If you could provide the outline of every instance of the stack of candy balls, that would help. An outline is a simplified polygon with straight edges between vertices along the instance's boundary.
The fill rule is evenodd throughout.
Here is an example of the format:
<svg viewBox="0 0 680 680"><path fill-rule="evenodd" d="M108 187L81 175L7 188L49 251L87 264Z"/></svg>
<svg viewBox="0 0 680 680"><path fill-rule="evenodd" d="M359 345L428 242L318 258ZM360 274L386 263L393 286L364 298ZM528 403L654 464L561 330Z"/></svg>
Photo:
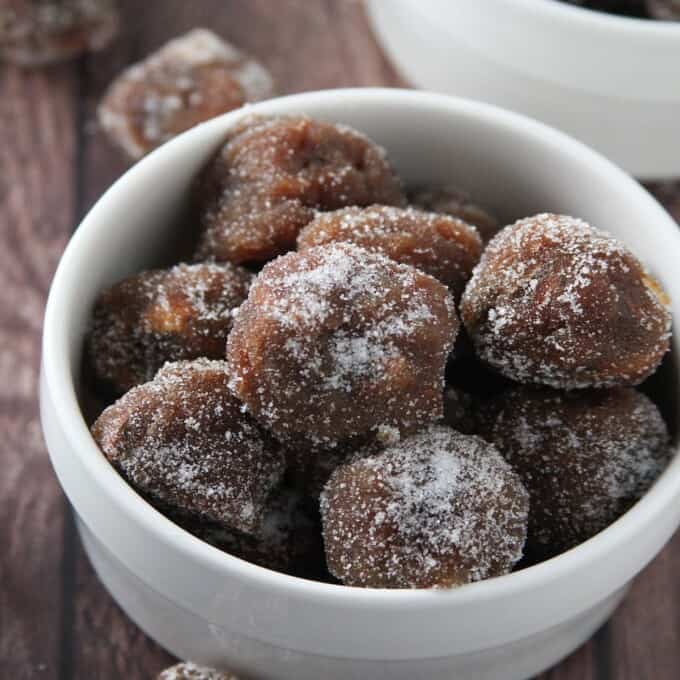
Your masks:
<svg viewBox="0 0 680 680"><path fill-rule="evenodd" d="M526 217L502 228L491 213L454 186L404 189L383 149L355 129L302 116L243 119L193 183L193 253L172 268L143 271L102 291L94 306L84 354L92 384L108 404L91 427L102 453L133 488L172 521L219 549L263 567L306 578L369 588L449 588L497 576L570 549L606 528L636 502L662 472L671 454L669 431L656 405L637 387L657 370L670 345L671 321L668 296L626 245L576 217L547 213Z"/></svg>

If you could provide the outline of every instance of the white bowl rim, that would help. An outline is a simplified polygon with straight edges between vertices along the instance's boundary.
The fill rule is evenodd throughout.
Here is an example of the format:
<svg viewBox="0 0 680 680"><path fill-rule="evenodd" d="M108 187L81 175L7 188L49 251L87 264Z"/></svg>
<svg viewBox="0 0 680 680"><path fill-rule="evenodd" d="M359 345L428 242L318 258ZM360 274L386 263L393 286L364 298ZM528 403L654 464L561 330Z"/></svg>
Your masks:
<svg viewBox="0 0 680 680"><path fill-rule="evenodd" d="M494 63L504 72L521 75L547 83L568 87L570 96L579 96L586 92L601 98L614 97L622 100L675 102L679 94L670 86L676 75L675 64L680 46L680 21L664 21L625 17L592 10L556 0L484 0L459 6L451 13L445 0L402 0L412 15L419 15L432 27L464 42L482 61ZM577 50L569 59L562 58L560 48L562 44L574 45ZM630 87L631 77L635 77L635 88ZM556 33L562 42L555 42Z"/></svg>
<svg viewBox="0 0 680 680"><path fill-rule="evenodd" d="M446 603L446 606L514 595L558 580L571 572L605 557L612 547L629 541L639 528L659 513L680 494L680 456L676 455L650 491L624 515L606 529L582 544L554 558L509 574L452 589L443 599L439 590L369 589L312 581L263 568L223 552L183 530L150 505L127 484L108 462L93 440L79 405L68 359L68 346L62 310L69 310L69 302L62 299L62 282L77 263L80 244L96 223L97 214L132 182L141 164L159 163L169 145L190 143L192 136L209 127L224 130L248 113L271 113L270 108L294 108L301 112L319 102L390 103L444 110L450 114L473 115L565 147L564 151L581 157L583 162L596 166L627 191L637 192L648 207L657 211L659 227L671 231L680 252L680 232L672 219L650 194L622 170L593 150L567 135L528 117L483 103L442 94L394 88L347 88L316 91L276 98L222 115L178 136L133 166L110 186L84 218L64 251L53 279L45 312L42 349L43 376L59 423L73 455L77 455L102 493L108 494L120 511L180 554L207 567L225 572L259 587L284 590L331 605L400 609Z"/></svg>
<svg viewBox="0 0 680 680"><path fill-rule="evenodd" d="M566 20L572 20L579 23L582 28L621 33L623 37L643 34L647 37L655 37L663 39L677 39L680 32L680 21L667 21L621 15L587 8L558 0L501 0L523 7L524 11L543 13L557 21Z"/></svg>

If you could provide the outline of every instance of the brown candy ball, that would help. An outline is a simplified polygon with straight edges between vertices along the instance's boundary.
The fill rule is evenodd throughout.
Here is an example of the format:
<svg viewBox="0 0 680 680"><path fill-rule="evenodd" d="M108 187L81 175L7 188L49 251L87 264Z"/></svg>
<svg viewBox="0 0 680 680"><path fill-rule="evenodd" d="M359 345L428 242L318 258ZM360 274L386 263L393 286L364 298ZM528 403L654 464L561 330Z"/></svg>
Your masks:
<svg viewBox="0 0 680 680"><path fill-rule="evenodd" d="M192 662L182 662L166 669L159 675L157 680L239 680L236 676L230 673L198 665Z"/></svg>
<svg viewBox="0 0 680 680"><path fill-rule="evenodd" d="M348 127L314 120L303 116L253 120L251 125L240 128L210 163L197 184L197 202L200 206L202 234L197 253L197 259L211 258L236 262L264 262L294 248L298 232L315 217L317 210L332 210L351 205L365 206L375 203L400 205L403 201L399 182L386 159L384 151L360 133Z"/></svg>
<svg viewBox="0 0 680 680"><path fill-rule="evenodd" d="M279 448L242 410L242 406L228 390L229 376L225 362L198 359L194 361L167 364L152 381L134 388L102 413L92 427L93 436L107 458L134 487L154 501L243 532L252 532L258 529L268 495L283 477L284 461Z"/></svg>
<svg viewBox="0 0 680 680"><path fill-rule="evenodd" d="M458 219L445 215L424 212L410 208L375 205L367 208L350 207L322 214L304 228L298 238L298 250L336 242L349 242L374 252L379 252L398 262L411 265L436 278L449 287L455 299L459 299L470 276L481 255L482 242L475 228Z"/></svg>
<svg viewBox="0 0 680 680"><path fill-rule="evenodd" d="M246 103L267 98L274 92L271 76L262 65L213 33L204 29L196 29L172 40L142 61L129 67L119 75L109 88L98 109L99 121L114 142L132 158L137 159L182 132L213 117L239 107Z"/></svg>
<svg viewBox="0 0 680 680"><path fill-rule="evenodd" d="M460 308L461 316L479 357L507 377L523 383L534 383L567 389L637 384L654 372L669 347L671 318L666 294L630 251L618 241L580 220L568 216L543 214L521 220L503 230L490 242L463 295Z"/></svg>
<svg viewBox="0 0 680 680"><path fill-rule="evenodd" d="M116 394L122 394L133 386L150 380L165 362L200 357L223 358L227 338L232 326L234 310L245 300L253 275L243 269L226 263L216 264L178 265L168 270L151 270L135 275L116 284L102 293L95 304L92 325L87 344L90 361L96 380Z"/></svg>
<svg viewBox="0 0 680 680"><path fill-rule="evenodd" d="M393 445L379 454L361 458L335 470L321 496L321 506L325 548L329 570L346 585L391 588L451 587L507 573L521 557L527 529L528 495L520 480L494 447L477 437L463 435L443 426L434 425Z"/></svg>
<svg viewBox="0 0 680 680"><path fill-rule="evenodd" d="M68 59L87 51L96 51L108 45L118 31L119 17L116 0L3 0L0 6L0 58L26 66L38 66Z"/></svg>
<svg viewBox="0 0 680 680"><path fill-rule="evenodd" d="M290 253L265 266L240 309L227 345L227 356L234 376L233 389L256 418L286 444L304 445L317 448L331 447L349 439L394 431L408 432L441 416L444 363L454 341L458 326L453 302L445 286L419 271L347 243L312 248L302 253Z"/></svg>
<svg viewBox="0 0 680 680"><path fill-rule="evenodd" d="M485 209L472 201L469 194L457 187L450 185L436 187L428 187L415 190L408 194L409 203L418 208L425 211L445 214L460 219L476 228L484 243L488 242L501 228L499 221Z"/></svg>
<svg viewBox="0 0 680 680"><path fill-rule="evenodd" d="M604 529L621 515L648 490L667 462L670 454L668 430L656 406L644 395L631 388L565 393L542 389L517 388L501 398L491 438L522 479L530 495L530 509L528 547L533 552L544 557L552 556L577 545Z"/></svg>

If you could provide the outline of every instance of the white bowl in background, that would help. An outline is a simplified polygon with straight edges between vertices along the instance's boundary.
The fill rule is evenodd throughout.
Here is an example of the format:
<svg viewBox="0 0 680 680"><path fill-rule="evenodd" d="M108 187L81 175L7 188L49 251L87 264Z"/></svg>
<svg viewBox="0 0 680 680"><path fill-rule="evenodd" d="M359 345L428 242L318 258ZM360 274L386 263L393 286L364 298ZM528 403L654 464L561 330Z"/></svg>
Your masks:
<svg viewBox="0 0 680 680"><path fill-rule="evenodd" d="M597 12L553 0L368 0L369 14L377 34L397 68L417 87L477 99L523 113L567 132L596 149L642 180L680 177L680 23L629 18Z"/></svg>
<svg viewBox="0 0 680 680"><path fill-rule="evenodd" d="M586 543L554 559L516 573L448 591L371 590L316 583L272 572L225 554L180 529L144 501L116 473L94 443L82 415L77 396L83 338L95 296L104 286L154 263L178 229L176 215L186 206L191 180L246 111L237 111L213 120L176 138L135 165L104 194L82 223L64 253L50 291L44 325L41 408L44 433L54 468L73 506L85 547L100 578L120 605L145 632L179 657L228 668L247 677L281 680L412 679L520 679L539 673L583 642L614 610L630 581L664 545L680 522L680 457L676 457L648 494L616 523ZM680 235L674 222L644 189L608 161L574 140L537 122L484 104L415 91L369 89L316 92L268 101L248 109L261 114L305 113L355 126L386 147L400 174L410 183L455 182L507 220L546 210L575 214L619 236L652 268L674 300L674 316L680 319Z"/></svg>

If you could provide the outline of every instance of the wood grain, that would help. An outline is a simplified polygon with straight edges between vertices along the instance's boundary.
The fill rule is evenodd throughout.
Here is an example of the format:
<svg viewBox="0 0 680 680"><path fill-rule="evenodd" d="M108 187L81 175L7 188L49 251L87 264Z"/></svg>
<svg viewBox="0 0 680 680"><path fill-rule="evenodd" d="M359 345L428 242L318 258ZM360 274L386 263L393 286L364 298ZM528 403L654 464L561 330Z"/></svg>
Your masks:
<svg viewBox="0 0 680 680"><path fill-rule="evenodd" d="M165 0L161 3L122 0L125 32L107 52L44 71L28 72L0 66L0 223L5 247L0 250L0 450L0 495L0 539L5 550L0 554L0 678L59 680L148 680L172 659L129 622L98 582L79 544L68 507L58 490L40 438L36 401L40 322L48 282L71 227L128 165L104 137L95 124L96 105L108 83L124 66L144 56L171 37L204 24L257 56L272 70L282 94L322 88L371 85L405 86L374 41L360 1L348 0ZM671 680L678 677L680 666L680 584L674 579L680 567L680 538L676 538L636 582L626 603L592 640L554 669L541 676L542 680ZM650 187L680 220L680 184L665 183Z"/></svg>
<svg viewBox="0 0 680 680"><path fill-rule="evenodd" d="M41 326L45 295L55 266L74 222L72 167L75 150L73 115L77 83L71 67L60 67L44 72L27 74L11 67L0 67L0 129L4 132L0 146L0 221L3 243L0 253L0 467L0 546L0 676L8 678L58 678L61 658L62 561L63 539L63 500L45 453L38 419L37 392Z"/></svg>
<svg viewBox="0 0 680 680"><path fill-rule="evenodd" d="M680 223L680 181L651 183L646 186L666 208L676 221Z"/></svg>
<svg viewBox="0 0 680 680"><path fill-rule="evenodd" d="M598 657L599 643L599 637L596 637L587 643L557 666L540 676L541 680L598 680L602 677L599 673Z"/></svg>
<svg viewBox="0 0 680 680"><path fill-rule="evenodd" d="M611 648L610 677L619 680L639 680L649 678L677 678L680 674L680 582L677 577L680 572L680 536L676 535L669 545L637 580L628 597L610 624L609 629Z"/></svg>

